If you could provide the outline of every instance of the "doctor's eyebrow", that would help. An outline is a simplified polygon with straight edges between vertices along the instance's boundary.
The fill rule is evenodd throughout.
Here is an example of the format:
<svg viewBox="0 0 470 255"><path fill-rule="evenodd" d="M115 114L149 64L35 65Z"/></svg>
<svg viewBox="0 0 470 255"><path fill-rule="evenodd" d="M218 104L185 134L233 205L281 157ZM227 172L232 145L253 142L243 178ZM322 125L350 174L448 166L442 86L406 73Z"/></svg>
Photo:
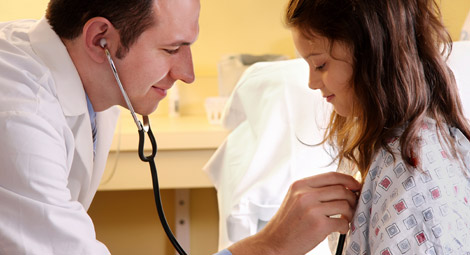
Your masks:
<svg viewBox="0 0 470 255"><path fill-rule="evenodd" d="M167 45L169 46L188 46L192 45L192 43L184 41L177 41L179 42L174 42Z"/></svg>
<svg viewBox="0 0 470 255"><path fill-rule="evenodd" d="M198 34L191 43L191 41L181 40L177 40L168 44L168 46L190 46L196 42L199 36Z"/></svg>

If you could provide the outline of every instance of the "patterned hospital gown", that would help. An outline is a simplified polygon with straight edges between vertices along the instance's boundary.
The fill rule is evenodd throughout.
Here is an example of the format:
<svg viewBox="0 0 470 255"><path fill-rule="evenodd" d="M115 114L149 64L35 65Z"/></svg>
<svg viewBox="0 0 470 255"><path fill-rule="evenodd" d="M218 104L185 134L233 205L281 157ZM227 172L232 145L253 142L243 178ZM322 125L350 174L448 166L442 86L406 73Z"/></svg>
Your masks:
<svg viewBox="0 0 470 255"><path fill-rule="evenodd" d="M377 155L364 182L358 205L343 254L376 254L380 255L419 254L433 255L438 254L470 254L470 180L462 169L462 164L449 158L449 153L440 145L437 135L434 121L428 118L420 130L421 144L421 153L420 160L423 170L419 170L406 166L400 155L398 138L390 143L393 152L396 157L394 162L392 155L384 150ZM450 132L457 142L457 150L464 155L463 160L468 167L470 162L470 143L458 129L451 128Z"/></svg>

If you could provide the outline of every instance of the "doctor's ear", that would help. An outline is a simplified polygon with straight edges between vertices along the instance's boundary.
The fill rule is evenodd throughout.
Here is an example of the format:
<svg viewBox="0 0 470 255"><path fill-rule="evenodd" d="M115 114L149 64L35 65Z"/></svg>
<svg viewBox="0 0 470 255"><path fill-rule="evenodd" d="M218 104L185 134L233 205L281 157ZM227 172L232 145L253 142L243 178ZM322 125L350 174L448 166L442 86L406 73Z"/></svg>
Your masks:
<svg viewBox="0 0 470 255"><path fill-rule="evenodd" d="M114 45L118 45L117 43L113 43L114 41L119 42L119 33L107 19L102 17L96 17L91 19L84 25L82 33L85 51L89 57L97 63L103 63L106 59L104 48L110 48ZM110 51L113 49L109 49Z"/></svg>

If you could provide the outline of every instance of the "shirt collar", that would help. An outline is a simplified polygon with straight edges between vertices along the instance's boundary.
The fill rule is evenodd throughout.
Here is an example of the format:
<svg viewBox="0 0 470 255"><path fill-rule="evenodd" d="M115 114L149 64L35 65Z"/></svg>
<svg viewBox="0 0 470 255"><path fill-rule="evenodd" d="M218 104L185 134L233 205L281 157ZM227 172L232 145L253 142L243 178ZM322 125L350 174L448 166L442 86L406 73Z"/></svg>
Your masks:
<svg viewBox="0 0 470 255"><path fill-rule="evenodd" d="M65 46L57 34L53 31L46 18L42 18L33 26L29 32L31 46L34 51L42 60L49 69L52 75L54 80L58 98L63 110L65 116L74 116L83 114L88 111L86 101L85 91L77 70Z"/></svg>

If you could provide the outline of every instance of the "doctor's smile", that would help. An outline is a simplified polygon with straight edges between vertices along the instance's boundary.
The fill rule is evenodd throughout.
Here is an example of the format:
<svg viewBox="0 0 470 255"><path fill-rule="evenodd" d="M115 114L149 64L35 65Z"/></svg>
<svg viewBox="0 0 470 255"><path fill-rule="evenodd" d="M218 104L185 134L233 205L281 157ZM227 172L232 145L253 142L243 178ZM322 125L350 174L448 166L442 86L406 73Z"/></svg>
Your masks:
<svg viewBox="0 0 470 255"><path fill-rule="evenodd" d="M159 95L160 95L162 99L167 95L167 92L172 86L165 88L158 87L156 86L152 86L152 88L156 90Z"/></svg>

